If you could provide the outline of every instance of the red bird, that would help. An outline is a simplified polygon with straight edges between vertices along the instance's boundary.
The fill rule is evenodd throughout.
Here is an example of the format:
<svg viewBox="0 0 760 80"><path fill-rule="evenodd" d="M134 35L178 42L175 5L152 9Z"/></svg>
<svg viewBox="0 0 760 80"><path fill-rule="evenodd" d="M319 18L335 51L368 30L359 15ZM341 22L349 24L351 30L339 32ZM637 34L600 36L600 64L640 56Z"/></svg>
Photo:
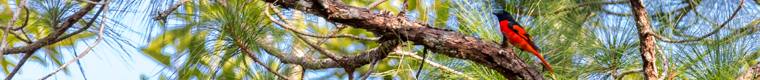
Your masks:
<svg viewBox="0 0 760 80"><path fill-rule="evenodd" d="M524 28L521 27L513 18L509 13L504 12L502 13L494 13L497 17L499 21L500 29L502 33L503 37L502 46L507 46L507 43L511 44L524 51L530 52L541 60L545 68L546 68L551 72L549 73L553 73L553 71L550 65L543 57L539 52L539 48L532 42L531 37Z"/></svg>

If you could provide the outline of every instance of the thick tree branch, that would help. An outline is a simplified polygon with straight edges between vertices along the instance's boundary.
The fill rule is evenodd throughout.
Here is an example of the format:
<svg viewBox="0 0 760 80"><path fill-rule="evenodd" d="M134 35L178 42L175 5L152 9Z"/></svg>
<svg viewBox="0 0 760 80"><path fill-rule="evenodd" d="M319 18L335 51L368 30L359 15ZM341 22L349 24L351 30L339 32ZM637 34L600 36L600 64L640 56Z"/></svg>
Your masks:
<svg viewBox="0 0 760 80"><path fill-rule="evenodd" d="M515 55L511 49L504 48L495 43L485 41L453 31L433 28L429 25L423 23L406 20L407 18L388 15L380 15L371 13L368 9L346 5L335 1L327 0L264 0L267 2L276 4L284 8L291 8L299 10L319 16L331 21L353 26L357 28L361 28L384 36L398 38L404 40L412 41L418 44L423 45L433 51L442 54L453 57L470 60L486 66L499 72L507 78L516 79L544 79L535 69L531 68Z"/></svg>
<svg viewBox="0 0 760 80"><path fill-rule="evenodd" d="M640 44L639 42L640 48L640 50L642 59L643 69L645 72L645 76L647 80L655 80L659 79L658 76L658 70L655 63L656 63L656 52L655 45L656 47L654 33L651 29L651 26L648 18L646 9L643 4L641 0L630 0L632 11L634 14L635 19L637 28L638 29Z"/></svg>
<svg viewBox="0 0 760 80"><path fill-rule="evenodd" d="M388 53L398 45L400 41L391 40L393 41L383 41L380 47L372 49L369 51L358 56L344 57L340 59L333 53L328 51L327 50L312 42L306 38L302 36L303 34L294 35L299 38L305 42L309 46L318 51L329 58L329 60L322 60L319 62L326 62L324 63L316 63L319 65L306 65L309 64L315 64L315 63L305 62L298 62L301 63L308 63L306 64L298 64L307 68L311 68L309 66L316 66L329 65L329 67L341 67L349 69L357 68L366 64L372 62L372 60L378 60L387 57ZM297 33L299 32L299 30L293 29L290 22L286 21L282 22L269 15L269 11L265 11L266 15L271 21L292 32ZM284 19L284 16L279 12L275 9L275 13L279 18ZM303 60L294 60L290 59L286 59L290 61L282 61L286 63L292 62L305 61ZM281 59L286 58L280 54L272 54ZM302 59L307 59L307 61L313 61L313 59L307 58L299 58ZM271 53L278 50L266 50ZM266 48L264 49L275 49L273 48ZM369 58L369 61L365 60ZM350 80L353 77L349 77ZM264 42L267 43L272 43L270 42ZM268 6L271 7L273 6Z"/></svg>

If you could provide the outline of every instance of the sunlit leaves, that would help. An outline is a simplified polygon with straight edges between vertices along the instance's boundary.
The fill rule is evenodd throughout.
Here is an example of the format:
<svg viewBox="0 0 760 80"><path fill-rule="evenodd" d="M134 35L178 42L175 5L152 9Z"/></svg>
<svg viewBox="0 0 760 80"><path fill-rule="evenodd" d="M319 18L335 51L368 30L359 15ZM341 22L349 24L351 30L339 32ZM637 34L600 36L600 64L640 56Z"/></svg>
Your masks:
<svg viewBox="0 0 760 80"><path fill-rule="evenodd" d="M182 41L188 41L183 37L188 37L192 38L192 36L188 36L190 29L191 28L188 27L184 28L168 31L160 36L151 41L147 47L143 48L143 52L150 57L151 57L166 66L171 66L171 57L163 52L164 48L177 41L178 39ZM183 51L184 49L180 50L177 51ZM188 44L190 43L186 43L184 44Z"/></svg>
<svg viewBox="0 0 760 80"><path fill-rule="evenodd" d="M455 5L451 5L451 3L452 1L441 0L437 0L433 2L432 8L435 13L435 17L434 25L442 27L443 26L447 25L450 15L450 7ZM457 15L460 19L463 18L472 18L470 17L465 17L462 15ZM458 8L462 10L461 12L463 12L469 10L474 10L472 9L468 9ZM459 4L455 6L458 6L460 7L463 6L467 6L469 5ZM428 12L425 10L421 12ZM467 2L465 1L460 1L463 2ZM462 24L465 25L467 24ZM428 13L424 13L426 14ZM462 17L459 17L460 16Z"/></svg>

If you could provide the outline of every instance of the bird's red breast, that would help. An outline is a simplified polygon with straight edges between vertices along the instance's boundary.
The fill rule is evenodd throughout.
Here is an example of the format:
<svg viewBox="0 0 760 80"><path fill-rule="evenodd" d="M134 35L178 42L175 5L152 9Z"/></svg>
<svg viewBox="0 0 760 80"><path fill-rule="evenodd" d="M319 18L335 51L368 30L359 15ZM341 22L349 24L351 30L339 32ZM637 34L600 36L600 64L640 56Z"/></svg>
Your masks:
<svg viewBox="0 0 760 80"><path fill-rule="evenodd" d="M506 46L507 43L511 44L524 51L530 52L541 60L543 64L549 71L553 73L553 71L551 67L548 63L539 52L539 48L532 42L531 37L524 28L523 28L507 13L496 13L497 17L499 17L499 22L500 30L503 36L502 46Z"/></svg>

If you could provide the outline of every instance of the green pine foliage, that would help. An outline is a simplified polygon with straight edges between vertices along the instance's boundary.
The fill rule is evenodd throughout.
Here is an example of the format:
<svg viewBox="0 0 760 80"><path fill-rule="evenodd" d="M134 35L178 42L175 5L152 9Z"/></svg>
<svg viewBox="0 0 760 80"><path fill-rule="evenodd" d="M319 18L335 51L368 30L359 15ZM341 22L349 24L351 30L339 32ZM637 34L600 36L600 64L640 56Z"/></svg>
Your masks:
<svg viewBox="0 0 760 80"><path fill-rule="evenodd" d="M328 21L318 16L296 10L277 7L273 9L268 8L269 4L261 0L192 0L182 4L180 0L113 0L107 15L111 19L101 19L109 22L95 22L106 26L94 26L91 30L107 26L105 46L124 49L137 48L139 56L145 56L160 64L162 71L154 74L145 74L140 77L146 79L177 80L197 79L204 80L272 80L279 79L273 72L288 77L320 80L325 79L348 79L350 74L357 78L368 71L374 71L368 79L383 79L414 80L419 64L426 64L421 70L420 79L431 80L506 80L501 74L477 63L434 53L427 54L427 59L442 66L432 66L428 63L422 63L418 56L423 56L423 47L410 42L403 43L399 51L409 52L415 56L397 52L391 54L371 69L368 64L349 73L340 68L318 69L305 69L298 65L282 63L277 55L307 57L327 59L300 39L306 39L318 42L320 46L341 56L359 55L363 51L379 46L379 42L344 38L316 38L312 37L298 38L295 33L275 24L266 16L271 16L291 24L297 30L311 34L325 36L336 34L348 34L363 37L381 37L369 31ZM491 13L498 12L510 12L532 37L532 39L555 70L557 80L591 79L616 80L639 80L645 77L640 73L642 65L639 50L639 36L628 1L624 0L409 0L407 9L401 9L405 0L388 0L371 9L377 13L387 12L396 15L407 15L408 19L429 24L437 28L452 30L500 45L502 39L496 19ZM658 52L657 65L663 79L731 80L735 79L760 60L760 33L758 33L760 21L760 4L755 0L745 0L736 17L727 21L739 4L739 0L649 0L644 2L655 33L672 40L696 39L718 28L717 33L695 42L672 43L664 41L656 41ZM32 38L40 38L46 36L61 20L86 4L73 0L28 0L29 11L21 13L29 16L27 23L20 21L15 22L14 26L25 24L31 25L24 28ZM46 46L34 55L30 60L51 67L58 67L69 59L62 59L62 49L76 50L80 42L91 42L96 36L96 32L87 31L52 45ZM12 16L17 0L0 0L0 22L4 27ZM145 29L133 29L120 18L127 13L149 14L140 22L150 26ZM514 48L520 58L535 69L540 70L546 79L553 79L549 73L541 68L540 62L532 55ZM12 54L0 59L0 63L3 73L8 74L17 64L20 54ZM142 45L133 44L121 34L143 34L147 44ZM377 0L339 0L351 6L365 7ZM180 4L179 8L167 16L167 20L153 19L173 4ZM7 37L10 46L23 46L23 41L12 35ZM259 65L246 55L243 49L252 50L254 55L265 64ZM136 6L149 6L148 10L134 12ZM282 13L284 18L276 17L275 11ZM87 21L79 21L77 25L84 25ZM406 10L406 14L395 14ZM268 72L267 67L276 70ZM726 27L720 27L725 21ZM93 18L88 15L85 19Z"/></svg>

